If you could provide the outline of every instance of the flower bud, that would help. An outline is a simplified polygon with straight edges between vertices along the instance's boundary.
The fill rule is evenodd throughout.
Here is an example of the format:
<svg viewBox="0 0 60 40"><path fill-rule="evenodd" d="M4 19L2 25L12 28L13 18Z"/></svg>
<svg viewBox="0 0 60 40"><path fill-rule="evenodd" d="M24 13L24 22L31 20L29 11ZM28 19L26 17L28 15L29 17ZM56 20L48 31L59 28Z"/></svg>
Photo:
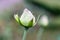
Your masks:
<svg viewBox="0 0 60 40"><path fill-rule="evenodd" d="M22 25L27 28L34 26L35 22L35 18L31 12L27 9L25 8L23 12L23 13L19 19L18 14L14 15L14 17L19 24Z"/></svg>
<svg viewBox="0 0 60 40"><path fill-rule="evenodd" d="M43 15L40 19L39 24L45 27L49 24L48 17L45 15Z"/></svg>
<svg viewBox="0 0 60 40"><path fill-rule="evenodd" d="M35 18L31 12L27 9L24 9L23 13L20 18L20 20L21 24L22 24L27 27L32 27L35 23Z"/></svg>

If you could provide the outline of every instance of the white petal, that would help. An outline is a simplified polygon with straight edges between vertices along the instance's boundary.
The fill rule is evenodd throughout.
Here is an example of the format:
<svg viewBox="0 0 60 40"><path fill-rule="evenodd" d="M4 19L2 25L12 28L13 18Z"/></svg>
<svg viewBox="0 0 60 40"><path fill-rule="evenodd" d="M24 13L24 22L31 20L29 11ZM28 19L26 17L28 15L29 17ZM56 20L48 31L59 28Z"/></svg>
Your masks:
<svg viewBox="0 0 60 40"><path fill-rule="evenodd" d="M35 18L31 12L27 9L25 8L22 15L21 16L20 20L22 24L27 26L29 22L33 19L33 24L35 22Z"/></svg>

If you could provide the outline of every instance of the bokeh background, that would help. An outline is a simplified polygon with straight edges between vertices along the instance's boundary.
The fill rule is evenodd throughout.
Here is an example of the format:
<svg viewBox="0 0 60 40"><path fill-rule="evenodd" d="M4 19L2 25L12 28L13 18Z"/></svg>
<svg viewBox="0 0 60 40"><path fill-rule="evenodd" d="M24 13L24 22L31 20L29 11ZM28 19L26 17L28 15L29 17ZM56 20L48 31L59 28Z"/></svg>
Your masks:
<svg viewBox="0 0 60 40"><path fill-rule="evenodd" d="M22 14L24 9L26 8L30 10L36 18L36 21L38 17L40 14L40 18L39 19L41 19L42 16L45 15L46 15L47 18L48 16L48 25L45 26L40 24L40 20L38 22L35 26L29 29L27 35L26 40L37 40L37 34L39 33L40 29L41 28L45 29L44 30L42 34L41 33L42 37L41 35L41 40L60 40L60 0L0 0L0 40L22 40L23 33L24 27L23 27L17 23L15 19L14 18L14 14L17 14L18 13L20 17L21 15ZM42 23L44 23L43 20ZM44 18L44 20L45 20L45 19ZM46 23L46 22L45 21L45 23Z"/></svg>

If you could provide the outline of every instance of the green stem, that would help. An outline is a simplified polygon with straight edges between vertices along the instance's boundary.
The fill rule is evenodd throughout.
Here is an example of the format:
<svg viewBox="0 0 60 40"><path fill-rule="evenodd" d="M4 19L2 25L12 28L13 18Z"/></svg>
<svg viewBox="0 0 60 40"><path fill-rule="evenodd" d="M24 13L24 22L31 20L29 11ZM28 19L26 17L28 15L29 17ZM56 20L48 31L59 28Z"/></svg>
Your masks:
<svg viewBox="0 0 60 40"><path fill-rule="evenodd" d="M27 30L25 28L24 30L23 36L22 40L26 40Z"/></svg>
<svg viewBox="0 0 60 40"><path fill-rule="evenodd" d="M37 35L37 40L41 40L44 30L44 28L40 28Z"/></svg>

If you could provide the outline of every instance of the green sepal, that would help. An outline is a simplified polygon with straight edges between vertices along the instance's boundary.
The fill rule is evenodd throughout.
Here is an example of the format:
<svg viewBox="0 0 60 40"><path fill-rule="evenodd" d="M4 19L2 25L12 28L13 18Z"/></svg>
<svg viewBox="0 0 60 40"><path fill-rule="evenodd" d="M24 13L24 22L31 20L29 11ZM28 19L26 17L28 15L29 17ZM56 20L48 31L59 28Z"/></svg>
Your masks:
<svg viewBox="0 0 60 40"><path fill-rule="evenodd" d="M19 23L19 17L17 13L16 15L14 15L15 20Z"/></svg>
<svg viewBox="0 0 60 40"><path fill-rule="evenodd" d="M32 27L33 25L33 19L29 22L28 27Z"/></svg>

